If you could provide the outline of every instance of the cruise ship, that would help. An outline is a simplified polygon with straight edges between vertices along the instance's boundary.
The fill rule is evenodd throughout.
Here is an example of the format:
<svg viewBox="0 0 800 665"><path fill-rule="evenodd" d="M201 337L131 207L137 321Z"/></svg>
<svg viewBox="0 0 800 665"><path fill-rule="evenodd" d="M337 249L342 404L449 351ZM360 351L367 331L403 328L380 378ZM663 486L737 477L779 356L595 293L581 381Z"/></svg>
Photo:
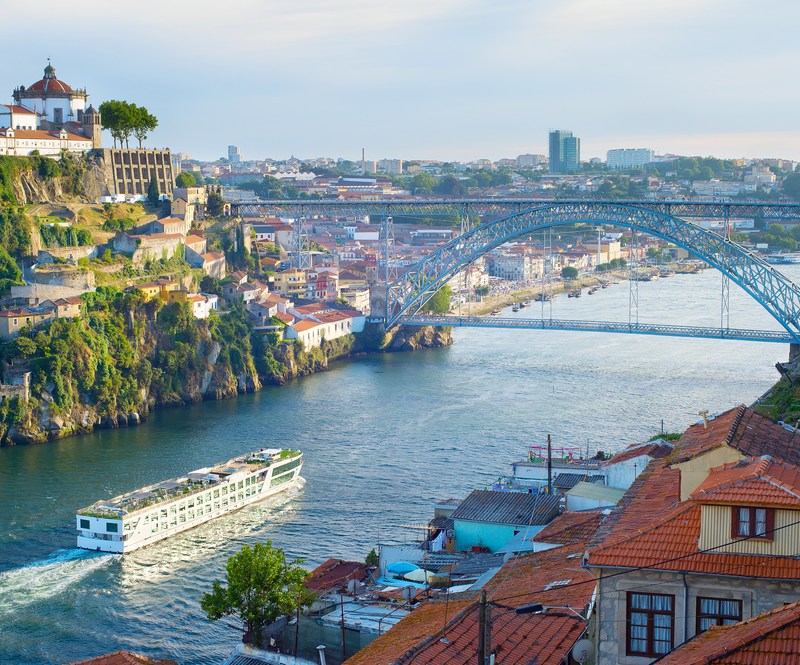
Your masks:
<svg viewBox="0 0 800 665"><path fill-rule="evenodd" d="M303 454L298 451L282 449L261 449L213 466L192 471L184 477L167 480L108 500L102 500L77 512L76 523L78 531L77 546L84 549L113 553L126 553L169 537L227 513L286 490L297 484L303 462Z"/></svg>

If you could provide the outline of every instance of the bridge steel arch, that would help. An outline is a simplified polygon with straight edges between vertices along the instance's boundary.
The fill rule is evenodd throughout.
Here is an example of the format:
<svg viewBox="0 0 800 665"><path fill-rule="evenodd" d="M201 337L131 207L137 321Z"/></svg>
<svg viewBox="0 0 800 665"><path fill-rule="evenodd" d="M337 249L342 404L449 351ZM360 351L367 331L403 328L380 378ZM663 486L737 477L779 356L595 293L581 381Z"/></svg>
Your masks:
<svg viewBox="0 0 800 665"><path fill-rule="evenodd" d="M624 227L659 237L687 250L730 278L766 310L789 334L795 342L800 343L800 287L761 258L719 234L671 215L626 204L579 202L545 205L514 213L485 224L450 241L411 267L402 277L387 285L386 327L393 325L402 317L413 316L453 276L479 257L514 238L543 229L577 223Z"/></svg>

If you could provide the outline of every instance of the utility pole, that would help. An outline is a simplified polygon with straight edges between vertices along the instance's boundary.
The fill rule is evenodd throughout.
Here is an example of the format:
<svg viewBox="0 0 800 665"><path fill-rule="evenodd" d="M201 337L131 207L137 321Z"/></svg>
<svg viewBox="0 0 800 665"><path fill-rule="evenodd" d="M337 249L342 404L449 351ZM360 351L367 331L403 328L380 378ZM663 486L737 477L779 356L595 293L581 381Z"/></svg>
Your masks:
<svg viewBox="0 0 800 665"><path fill-rule="evenodd" d="M547 466L548 488L548 494L552 495L553 488L552 487L552 451L551 436L549 433L547 436Z"/></svg>
<svg viewBox="0 0 800 665"><path fill-rule="evenodd" d="M486 614L487 610L486 601L486 591L482 590L480 595L479 608L478 644L477 665L485 665L486 657Z"/></svg>

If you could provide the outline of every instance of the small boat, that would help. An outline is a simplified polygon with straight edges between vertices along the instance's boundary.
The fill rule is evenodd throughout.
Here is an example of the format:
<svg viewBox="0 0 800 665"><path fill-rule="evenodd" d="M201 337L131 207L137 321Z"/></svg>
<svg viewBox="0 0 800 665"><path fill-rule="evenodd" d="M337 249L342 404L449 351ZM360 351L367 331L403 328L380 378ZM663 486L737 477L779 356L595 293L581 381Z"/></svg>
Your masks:
<svg viewBox="0 0 800 665"><path fill-rule="evenodd" d="M529 306L530 302L528 301L524 301L519 303L520 308L525 308Z"/></svg>
<svg viewBox="0 0 800 665"><path fill-rule="evenodd" d="M568 298L574 298L575 296L575 292L573 291L569 291L568 294Z"/></svg>
<svg viewBox="0 0 800 665"><path fill-rule="evenodd" d="M520 309L518 305L516 304L514 304L512 308L512 312L519 312Z"/></svg>
<svg viewBox="0 0 800 665"><path fill-rule="evenodd" d="M491 314L492 316L496 316L500 314L501 312L501 310L497 309L493 310L492 309Z"/></svg>

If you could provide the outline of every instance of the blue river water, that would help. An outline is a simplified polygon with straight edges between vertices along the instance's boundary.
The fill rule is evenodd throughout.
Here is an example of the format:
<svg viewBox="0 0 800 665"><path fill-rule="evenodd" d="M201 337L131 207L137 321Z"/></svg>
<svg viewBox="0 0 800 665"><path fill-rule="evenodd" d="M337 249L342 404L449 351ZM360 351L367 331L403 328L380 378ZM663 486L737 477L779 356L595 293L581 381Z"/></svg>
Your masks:
<svg viewBox="0 0 800 665"><path fill-rule="evenodd" d="M714 413L754 400L778 378L773 365L789 355L785 345L566 332L466 329L454 331L455 345L446 349L369 356L335 364L329 372L233 400L158 411L139 428L105 431L41 445L0 448L0 663L66 663L123 648L192 665L218 663L235 646L240 634L224 622L208 623L199 606L199 598L222 573L227 558L244 544L268 540L312 566L331 556L362 559L377 543L410 541L419 535L400 526L427 521L436 499L462 496L499 476L550 433L558 444L613 451L662 431L683 431L705 408ZM305 451L304 487L126 556L97 555L75 549L74 511L97 500L162 480L261 446L293 446ZM720 319L720 275L709 269L698 275L682 275L639 285L640 320L718 326ZM629 286L625 281L580 299L558 298L552 305L552 317L628 321ZM731 292L731 326L778 329L770 317L742 292ZM541 307L536 303L518 316L541 316ZM798 266L784 272L800 274Z"/></svg>

